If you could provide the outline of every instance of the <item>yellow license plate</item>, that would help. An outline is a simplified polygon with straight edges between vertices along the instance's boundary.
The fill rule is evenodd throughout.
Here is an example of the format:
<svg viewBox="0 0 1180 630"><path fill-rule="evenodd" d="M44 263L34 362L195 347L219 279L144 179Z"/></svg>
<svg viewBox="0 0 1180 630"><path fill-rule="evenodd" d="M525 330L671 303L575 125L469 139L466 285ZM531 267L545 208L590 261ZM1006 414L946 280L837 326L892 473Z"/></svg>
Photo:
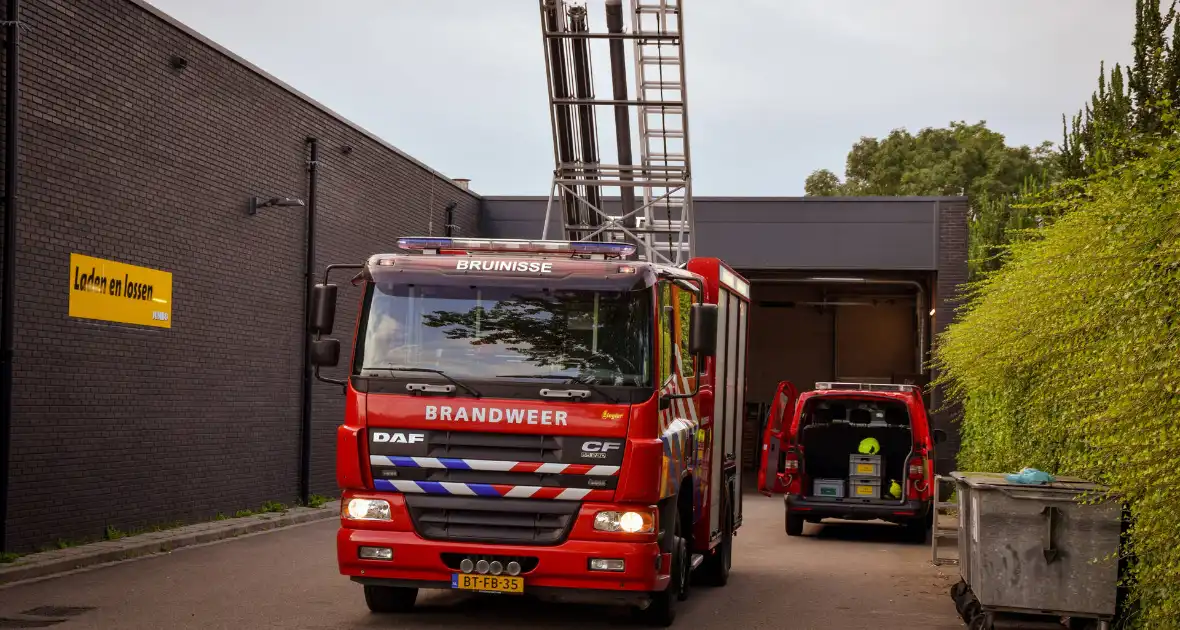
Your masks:
<svg viewBox="0 0 1180 630"><path fill-rule="evenodd" d="M857 464L857 470L858 474L867 474L871 475L875 472L874 470L875 466L872 464L865 464Z"/></svg>
<svg viewBox="0 0 1180 630"><path fill-rule="evenodd" d="M856 486L856 495L863 495L872 496L874 493L874 488L871 486Z"/></svg>
<svg viewBox="0 0 1180 630"><path fill-rule="evenodd" d="M460 574L452 574L452 588L457 589L483 592L488 593L499 593L520 594L524 592L523 578L519 577Z"/></svg>

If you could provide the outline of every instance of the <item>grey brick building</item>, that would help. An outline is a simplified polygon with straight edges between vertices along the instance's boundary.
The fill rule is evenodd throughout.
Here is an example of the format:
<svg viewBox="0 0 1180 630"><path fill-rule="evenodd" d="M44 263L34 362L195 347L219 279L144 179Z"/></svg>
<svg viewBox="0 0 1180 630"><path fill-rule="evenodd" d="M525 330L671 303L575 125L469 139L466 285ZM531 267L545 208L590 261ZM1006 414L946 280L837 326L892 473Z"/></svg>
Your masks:
<svg viewBox="0 0 1180 630"><path fill-rule="evenodd" d="M253 196L309 199L309 138L319 146L317 263L355 262L374 252L391 250L398 235L443 233L444 208L453 204L456 234L540 236L537 201L485 200L138 0L41 0L23 3L20 72L14 400L8 467L0 470L7 488L6 548L22 551L60 539L93 539L109 527L126 530L169 522L201 520L274 501L293 503L298 496L305 207L266 208L250 216L247 203ZM936 296L935 330L949 322L945 302L966 276L966 224L963 200L909 200L901 211L884 200L848 200L823 212L873 232L871 216L917 230L914 242L875 250L920 263L859 266L915 276ZM170 272L173 292L170 328L119 324L70 317L68 270L72 253ZM338 389L315 382L310 485L314 493L335 494L334 434L344 409ZM701 253L709 256L708 234L723 235L734 218L766 212L766 200L715 200L713 220L702 203ZM817 225L815 213L792 202L772 209ZM761 263L744 267L769 279L793 272ZM337 330L351 330L349 309L340 309ZM769 233L766 226L747 225L747 233ZM358 297L344 285L342 304Z"/></svg>
<svg viewBox="0 0 1180 630"><path fill-rule="evenodd" d="M101 535L107 525L124 530L169 521L207 518L275 500L290 504L298 497L304 245L304 208L267 208L250 217L246 207L251 196L308 198L308 137L316 138L319 147L318 262L352 262L392 246L396 236L441 230L444 207L453 201L459 232L470 235L476 228L479 197L138 2L126 0L46 0L22 3L20 138L14 403L10 450L7 532L10 548ZM71 252L172 272L174 301L171 329L93 322L68 316L67 270ZM311 485L315 493L334 493L334 429L344 410L338 389L316 382ZM339 327L352 326L344 312Z"/></svg>

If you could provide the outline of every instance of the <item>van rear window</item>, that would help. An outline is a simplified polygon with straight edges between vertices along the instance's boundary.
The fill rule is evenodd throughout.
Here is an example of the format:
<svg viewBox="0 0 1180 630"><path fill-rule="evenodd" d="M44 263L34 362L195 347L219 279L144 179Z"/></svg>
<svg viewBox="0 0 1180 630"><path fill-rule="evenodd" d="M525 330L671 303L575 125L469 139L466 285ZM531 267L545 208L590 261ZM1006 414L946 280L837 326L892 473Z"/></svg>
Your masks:
<svg viewBox="0 0 1180 630"><path fill-rule="evenodd" d="M908 410L904 403L890 400L869 400L850 398L826 397L809 400L804 409L801 418L800 426L824 424L847 424L877 426L910 426L910 418Z"/></svg>

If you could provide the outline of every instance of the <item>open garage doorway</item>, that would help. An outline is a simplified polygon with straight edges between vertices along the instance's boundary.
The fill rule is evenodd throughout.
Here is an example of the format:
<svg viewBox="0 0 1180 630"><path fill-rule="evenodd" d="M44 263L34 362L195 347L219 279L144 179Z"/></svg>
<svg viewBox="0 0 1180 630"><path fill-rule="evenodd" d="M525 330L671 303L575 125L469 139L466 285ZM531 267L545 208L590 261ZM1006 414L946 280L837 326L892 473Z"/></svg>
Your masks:
<svg viewBox="0 0 1180 630"><path fill-rule="evenodd" d="M811 390L820 381L917 384L925 390L929 380L927 367L931 337L934 275L925 272L859 273L835 272L775 272L741 269L741 274L751 281L751 303L746 421L743 449L743 464L747 470L757 469L757 453L768 406L779 382L788 379L801 391Z"/></svg>

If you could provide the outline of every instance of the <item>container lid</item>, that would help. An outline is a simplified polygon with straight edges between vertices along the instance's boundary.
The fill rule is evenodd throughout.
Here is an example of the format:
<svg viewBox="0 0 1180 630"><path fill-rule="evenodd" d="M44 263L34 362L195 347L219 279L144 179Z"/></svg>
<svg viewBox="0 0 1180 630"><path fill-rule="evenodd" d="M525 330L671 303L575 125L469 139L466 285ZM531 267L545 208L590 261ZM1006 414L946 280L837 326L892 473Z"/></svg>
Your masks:
<svg viewBox="0 0 1180 630"><path fill-rule="evenodd" d="M1011 482L1006 479L1007 473L967 472L955 471L949 474L952 478L975 489L1003 488L1007 490L1068 493L1075 494L1106 490L1105 486L1079 478L1064 476L1057 476L1054 482L1039 484L1023 484Z"/></svg>

